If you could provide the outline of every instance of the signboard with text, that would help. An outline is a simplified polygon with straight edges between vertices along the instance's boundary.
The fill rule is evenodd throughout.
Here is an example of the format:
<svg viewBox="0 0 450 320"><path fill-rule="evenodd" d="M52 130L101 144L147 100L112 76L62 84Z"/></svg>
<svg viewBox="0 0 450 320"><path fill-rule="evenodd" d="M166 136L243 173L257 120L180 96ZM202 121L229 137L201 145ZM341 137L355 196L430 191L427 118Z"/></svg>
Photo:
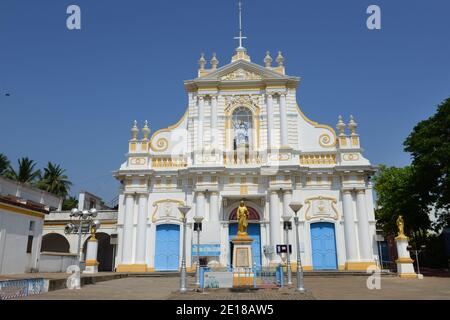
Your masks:
<svg viewBox="0 0 450 320"><path fill-rule="evenodd" d="M200 258L201 257L207 257L216 256L214 257L220 256L220 244L200 244L199 251ZM193 256L197 256L197 249L198 245L193 243L192 248L192 254Z"/></svg>

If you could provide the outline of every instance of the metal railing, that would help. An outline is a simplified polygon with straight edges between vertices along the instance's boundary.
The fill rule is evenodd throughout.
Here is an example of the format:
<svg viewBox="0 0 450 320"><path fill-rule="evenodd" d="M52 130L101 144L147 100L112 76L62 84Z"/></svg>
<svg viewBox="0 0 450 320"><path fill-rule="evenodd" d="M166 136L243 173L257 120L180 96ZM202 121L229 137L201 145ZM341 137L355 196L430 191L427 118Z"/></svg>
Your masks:
<svg viewBox="0 0 450 320"><path fill-rule="evenodd" d="M232 287L245 289L252 288L258 289L273 288L279 288L284 287L284 272L281 264L275 267L269 267L255 266L251 268L245 267L232 267L228 266L227 268L213 269L217 272L229 272L232 278ZM205 290L205 273L213 271L210 267L200 267L200 288ZM218 285L211 288L219 288L219 283ZM211 287L209 283L208 287Z"/></svg>

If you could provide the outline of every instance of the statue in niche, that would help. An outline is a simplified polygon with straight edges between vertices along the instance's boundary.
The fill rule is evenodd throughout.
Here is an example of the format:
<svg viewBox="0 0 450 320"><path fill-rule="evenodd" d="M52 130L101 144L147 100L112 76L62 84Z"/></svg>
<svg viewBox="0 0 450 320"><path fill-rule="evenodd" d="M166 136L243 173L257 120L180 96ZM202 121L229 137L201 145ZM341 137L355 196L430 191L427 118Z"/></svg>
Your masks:
<svg viewBox="0 0 450 320"><path fill-rule="evenodd" d="M248 145L249 141L248 131L249 125L245 122L242 120L238 121L240 122L234 124L235 133L235 143L237 147L238 147L242 145Z"/></svg>

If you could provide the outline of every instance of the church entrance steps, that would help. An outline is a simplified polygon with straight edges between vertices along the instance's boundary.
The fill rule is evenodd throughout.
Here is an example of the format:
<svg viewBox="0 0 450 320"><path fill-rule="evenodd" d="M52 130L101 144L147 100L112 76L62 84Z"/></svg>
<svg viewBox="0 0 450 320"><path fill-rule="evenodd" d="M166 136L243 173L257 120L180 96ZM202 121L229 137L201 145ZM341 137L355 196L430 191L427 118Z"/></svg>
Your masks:
<svg viewBox="0 0 450 320"><path fill-rule="evenodd" d="M304 277L348 277L361 276L366 277L372 274L373 273L368 273L364 271L304 271ZM382 277L396 277L397 275L398 274L388 271L384 271L380 273ZM294 277L296 276L296 272L292 272L292 276Z"/></svg>

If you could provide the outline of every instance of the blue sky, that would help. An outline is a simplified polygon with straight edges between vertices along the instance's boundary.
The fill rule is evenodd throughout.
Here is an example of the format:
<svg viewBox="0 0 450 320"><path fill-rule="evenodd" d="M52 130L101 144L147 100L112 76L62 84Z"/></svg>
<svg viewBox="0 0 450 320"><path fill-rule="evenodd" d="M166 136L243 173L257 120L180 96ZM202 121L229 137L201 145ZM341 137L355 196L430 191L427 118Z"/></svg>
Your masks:
<svg viewBox="0 0 450 320"><path fill-rule="evenodd" d="M85 188L109 201L116 196L118 185L110 174L124 161L132 120L149 120L153 131L177 122L187 107L187 96L183 87L183 80L195 78L199 53L204 52L208 58L216 51L221 66L229 62L237 42L232 38L237 35L237 0L218 1L196 0L185 1L111 0L42 0L38 1L2 0L0 4L0 152L4 153L15 163L17 158L27 156L36 160L41 168L49 160L62 164L73 183L72 193ZM319 0L300 1L286 0L246 0L244 4L244 29L248 39L245 44L253 61L261 64L266 50L284 52L287 74L303 77L297 97L304 113L311 119L334 127L340 114L347 120L351 113L359 124L358 132L367 157L374 163L401 166L410 163L409 155L403 152L402 143L417 122L432 115L440 102L450 96L450 27L448 23L449 1ZM82 31L69 31L66 27L66 8L71 4L80 5L82 13ZM382 8L382 31L371 31L366 28L366 9L373 3Z"/></svg>

